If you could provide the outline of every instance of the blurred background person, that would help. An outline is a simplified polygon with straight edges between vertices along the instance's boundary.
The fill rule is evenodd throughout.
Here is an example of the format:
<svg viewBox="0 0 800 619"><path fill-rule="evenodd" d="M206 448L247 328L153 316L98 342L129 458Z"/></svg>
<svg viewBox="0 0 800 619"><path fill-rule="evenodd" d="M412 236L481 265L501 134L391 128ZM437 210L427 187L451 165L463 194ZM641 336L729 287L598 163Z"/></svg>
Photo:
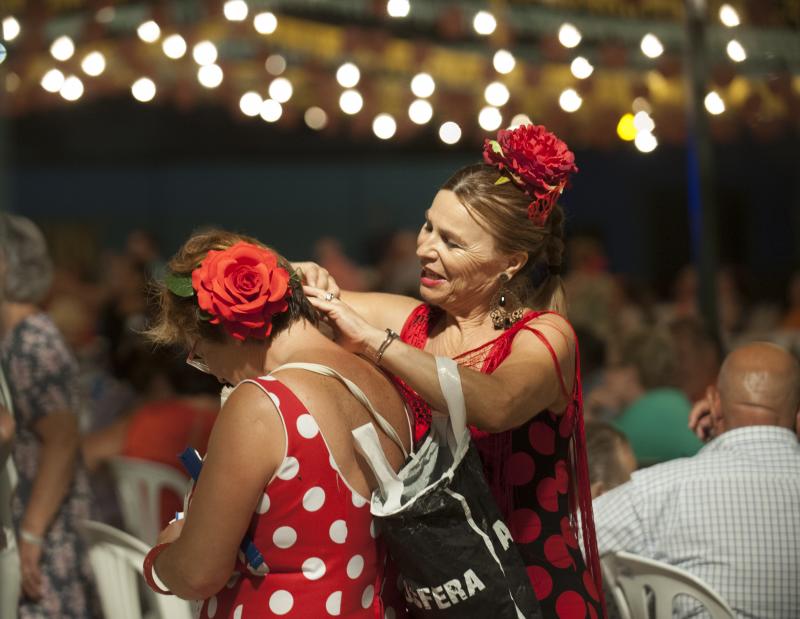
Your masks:
<svg viewBox="0 0 800 619"><path fill-rule="evenodd" d="M92 616L92 589L87 554L75 527L79 521L89 517L89 485L79 459L79 413L81 406L76 383L77 365L52 321L38 306L48 292L52 281L52 265L44 238L39 230L29 219L3 214L6 233L4 252L7 263L2 311L3 334L0 343L0 360L7 378L16 421L16 433L13 453L20 480L11 506L18 541L23 593L18 613L22 619L53 617L81 619Z"/></svg>
<svg viewBox="0 0 800 619"><path fill-rule="evenodd" d="M625 434L640 465L645 466L675 458L694 455L703 445L688 427L691 404L685 394L676 387L678 364L674 342L669 333L658 328L648 328L627 336L612 349L610 362L605 371L604 383L590 395L590 406L620 411L612 423Z"/></svg>
<svg viewBox="0 0 800 619"><path fill-rule="evenodd" d="M585 425L590 484L593 499L630 480L632 473L638 468L635 456L629 442L624 434L609 423L589 420Z"/></svg>
<svg viewBox="0 0 800 619"><path fill-rule="evenodd" d="M718 337L708 329L699 317L684 317L675 320L668 325L669 332L672 338L676 357L676 385L685 395L690 402L695 402L705 396L708 387L715 384L723 356L722 346Z"/></svg>

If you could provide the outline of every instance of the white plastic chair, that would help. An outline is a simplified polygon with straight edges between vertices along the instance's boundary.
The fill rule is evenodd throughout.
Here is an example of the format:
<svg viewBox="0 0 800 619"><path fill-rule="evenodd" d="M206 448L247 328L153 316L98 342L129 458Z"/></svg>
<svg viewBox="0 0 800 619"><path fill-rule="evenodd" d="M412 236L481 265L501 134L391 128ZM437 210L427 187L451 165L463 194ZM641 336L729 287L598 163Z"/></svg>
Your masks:
<svg viewBox="0 0 800 619"><path fill-rule="evenodd" d="M143 619L140 598L139 583L145 584L142 575L144 558L149 549L145 543L122 531L101 523L87 520L80 523L78 528L88 543L89 558L97 585L104 617L108 619ZM151 607L151 612L148 616L158 619L193 619L190 602L174 596L157 595L144 585L143 589Z"/></svg>
<svg viewBox="0 0 800 619"><path fill-rule="evenodd" d="M111 469L115 479L125 527L131 533L148 544L155 544L158 535L166 523L162 523L160 510L162 489L169 489L182 498L188 486L189 479L171 467L145 460L123 457L113 457L110 462Z"/></svg>
<svg viewBox="0 0 800 619"><path fill-rule="evenodd" d="M680 595L687 595L701 603L713 619L734 619L733 611L724 600L704 581L684 570L667 564L633 554L621 551L604 555L602 561L604 579L611 590L623 619L672 619L674 598ZM654 614L649 613L652 607Z"/></svg>

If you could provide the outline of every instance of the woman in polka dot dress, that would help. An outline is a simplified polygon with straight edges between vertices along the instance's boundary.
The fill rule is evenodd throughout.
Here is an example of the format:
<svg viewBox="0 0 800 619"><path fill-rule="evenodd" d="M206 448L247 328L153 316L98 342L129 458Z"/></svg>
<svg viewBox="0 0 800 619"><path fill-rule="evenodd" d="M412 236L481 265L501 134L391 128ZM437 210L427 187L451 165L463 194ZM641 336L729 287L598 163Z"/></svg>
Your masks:
<svg viewBox="0 0 800 619"><path fill-rule="evenodd" d="M564 244L563 212L557 200L574 168L574 157L563 142L540 126L527 125L499 133L496 141L486 140L484 162L458 170L435 196L418 236L417 254L421 261L420 294L425 304L402 296L341 292L326 272L312 263L301 263L309 299L337 329L337 341L352 351L371 357L383 345L380 366L395 376L415 417L415 435L418 440L429 428L431 409L447 410L436 376L435 355L453 357L459 364L468 417L488 481L520 551L545 618L578 619L603 617L602 585L592 516L583 425L577 342L568 321L562 316L565 304L560 269ZM399 341L387 344L386 328L400 333ZM585 556L576 540L582 535Z"/></svg>
<svg viewBox="0 0 800 619"><path fill-rule="evenodd" d="M368 499L375 483L365 463L356 456L351 430L374 420L391 465L399 469L411 444L411 429L403 401L388 379L371 364L346 352L324 337L313 324L313 312L285 262L253 240L217 230L193 236L170 262L171 273L161 294L162 314L149 333L158 342L185 342L191 347L188 362L237 387L227 396L212 432L201 475L191 494L185 518L169 525L145 561L146 575L152 585L187 599L202 599L202 619L298 618L403 616L400 608L385 608L381 596L385 558L370 515ZM246 535L264 560L251 562L238 548ZM249 329L241 336L242 315ZM377 416L370 400L386 417Z"/></svg>

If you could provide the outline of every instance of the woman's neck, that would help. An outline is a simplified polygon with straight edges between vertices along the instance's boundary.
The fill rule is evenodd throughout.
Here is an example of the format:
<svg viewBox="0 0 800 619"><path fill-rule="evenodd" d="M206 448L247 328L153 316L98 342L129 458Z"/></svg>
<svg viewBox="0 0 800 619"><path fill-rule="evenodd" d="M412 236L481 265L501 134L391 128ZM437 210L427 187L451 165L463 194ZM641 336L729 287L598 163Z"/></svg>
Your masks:
<svg viewBox="0 0 800 619"><path fill-rule="evenodd" d="M434 329L435 346L443 352L452 355L456 355L472 349L496 337L499 333L494 328L489 309L474 309L468 313L460 314L445 312L441 324Z"/></svg>
<svg viewBox="0 0 800 619"><path fill-rule="evenodd" d="M20 303L5 301L0 306L0 334L6 334L10 332L21 322L26 318L40 311L36 305L24 303Z"/></svg>
<svg viewBox="0 0 800 619"><path fill-rule="evenodd" d="M313 356L315 351L328 351L338 349L337 345L327 338L313 325L304 319L293 324L273 338L267 351L264 369L269 372L282 365L296 361L300 358L308 359Z"/></svg>

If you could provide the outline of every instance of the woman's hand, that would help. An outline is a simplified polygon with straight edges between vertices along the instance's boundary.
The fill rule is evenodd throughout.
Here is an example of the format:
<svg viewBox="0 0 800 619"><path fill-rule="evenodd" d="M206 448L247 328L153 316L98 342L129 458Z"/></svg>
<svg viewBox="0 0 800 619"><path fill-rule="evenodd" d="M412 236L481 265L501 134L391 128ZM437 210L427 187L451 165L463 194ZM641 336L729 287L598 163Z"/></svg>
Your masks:
<svg viewBox="0 0 800 619"><path fill-rule="evenodd" d="M321 314L324 321L334 329L336 342L349 351L359 354L364 354L377 349L385 336L385 332L371 325L349 305L340 299L333 296L331 291L311 286L304 286L303 290L311 303Z"/></svg>
<svg viewBox="0 0 800 619"><path fill-rule="evenodd" d="M338 298L341 292L335 280L328 271L316 263L312 262L291 262L291 267L296 271L300 272L302 279L304 285L319 289L325 292L332 294L334 298Z"/></svg>
<svg viewBox="0 0 800 619"><path fill-rule="evenodd" d="M20 538L18 547L20 562L20 568L22 579L22 588L26 596L30 599L36 601L42 597L42 576L40 567L40 563L42 552L41 544L32 543Z"/></svg>
<svg viewBox="0 0 800 619"><path fill-rule="evenodd" d="M159 535L157 540L157 544L162 544L175 542L180 536L186 519L180 519L172 522L163 529Z"/></svg>

